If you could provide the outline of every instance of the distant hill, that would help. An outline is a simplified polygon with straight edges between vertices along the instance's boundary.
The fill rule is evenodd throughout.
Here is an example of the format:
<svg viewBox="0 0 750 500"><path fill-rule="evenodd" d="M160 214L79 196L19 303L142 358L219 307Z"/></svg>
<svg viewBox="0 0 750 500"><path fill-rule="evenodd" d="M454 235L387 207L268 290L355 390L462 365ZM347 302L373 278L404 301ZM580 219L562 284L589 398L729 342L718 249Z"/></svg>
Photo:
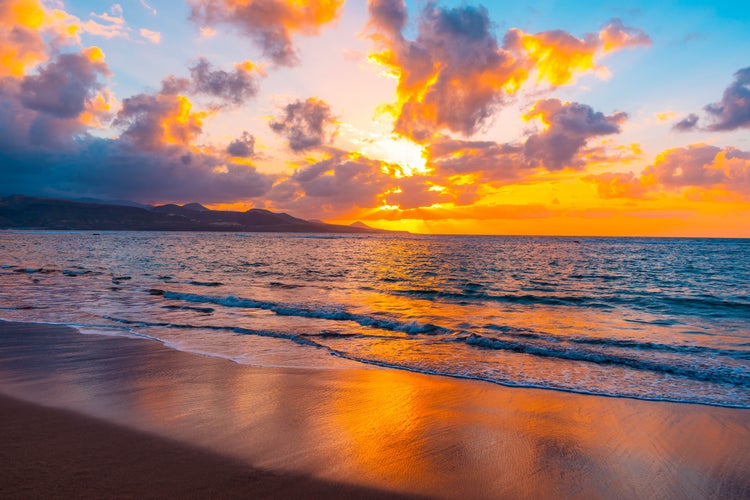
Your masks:
<svg viewBox="0 0 750 500"><path fill-rule="evenodd" d="M261 209L253 209L243 212L211 210L195 202L181 206L173 204L151 207L143 207L94 201L75 201L14 195L0 198L0 228L7 229L97 230L210 231L255 232L338 233L374 234L390 232L359 225L347 226L308 221L285 214Z"/></svg>

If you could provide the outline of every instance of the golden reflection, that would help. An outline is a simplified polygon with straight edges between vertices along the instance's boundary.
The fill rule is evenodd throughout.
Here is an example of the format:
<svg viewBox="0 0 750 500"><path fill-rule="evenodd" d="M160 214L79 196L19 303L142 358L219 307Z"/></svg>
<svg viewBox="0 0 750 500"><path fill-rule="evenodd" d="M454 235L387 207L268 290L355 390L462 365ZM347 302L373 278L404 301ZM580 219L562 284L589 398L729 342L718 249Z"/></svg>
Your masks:
<svg viewBox="0 0 750 500"><path fill-rule="evenodd" d="M54 332L46 335L19 335L17 343L2 345L6 356L0 360L0 384L5 394L21 394L28 401L71 409L244 460L253 466L433 497L478 498L529 497L554 494L563 497L703 497L715 495L717 487L745 487L750 460L750 426L745 410L580 395L544 390L510 388L484 383L377 368L352 368L305 370L263 369L239 365L226 360L177 352L149 341Z"/></svg>
<svg viewBox="0 0 750 500"><path fill-rule="evenodd" d="M338 397L333 401L331 418L336 428L340 430L349 453L362 469L375 476L400 482L408 480L410 476L429 474L426 464L415 462L406 467L393 461L383 460L384 457L402 448L408 448L408 453L419 455L419 445L423 438L419 417L422 403L418 398L419 388L414 385L414 381L387 370L369 370L360 374L358 382L364 390L353 392L337 392Z"/></svg>

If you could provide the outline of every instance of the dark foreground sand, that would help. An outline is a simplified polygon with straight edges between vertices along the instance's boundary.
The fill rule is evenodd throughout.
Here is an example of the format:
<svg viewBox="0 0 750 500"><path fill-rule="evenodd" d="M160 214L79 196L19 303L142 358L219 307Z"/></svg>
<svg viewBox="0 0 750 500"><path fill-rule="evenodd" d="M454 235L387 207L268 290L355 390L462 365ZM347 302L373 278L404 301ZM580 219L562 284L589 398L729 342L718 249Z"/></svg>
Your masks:
<svg viewBox="0 0 750 500"><path fill-rule="evenodd" d="M399 496L365 488L287 474L278 474L253 468L242 462L198 449L181 443L135 431L68 411L44 407L0 396L0 428L2 432L0 452L0 498L235 498L264 497L283 498L306 497L329 498L374 498Z"/></svg>
<svg viewBox="0 0 750 500"><path fill-rule="evenodd" d="M0 498L101 497L367 497L398 493L457 498L604 497L643 498L750 498L750 411L577 395L551 391L506 388L491 384L375 368L300 370L247 367L220 359L175 351L152 341L78 334L72 329L0 322L0 393L10 397L0 397Z"/></svg>

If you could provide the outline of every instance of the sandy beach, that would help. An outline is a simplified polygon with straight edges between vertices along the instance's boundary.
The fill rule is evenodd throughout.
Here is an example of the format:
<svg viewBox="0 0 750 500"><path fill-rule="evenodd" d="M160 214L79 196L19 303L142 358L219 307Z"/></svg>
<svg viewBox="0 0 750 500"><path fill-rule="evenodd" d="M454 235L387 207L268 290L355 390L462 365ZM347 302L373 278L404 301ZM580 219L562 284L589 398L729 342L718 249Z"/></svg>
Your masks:
<svg viewBox="0 0 750 500"><path fill-rule="evenodd" d="M509 388L493 384L370 367L311 370L244 366L227 360L173 350L154 341L80 334L71 328L0 322L0 394L3 472L0 476L0 494L4 497L239 497L303 497L415 495L450 498L611 497L644 498L748 498L750 492L750 410L589 396L546 390Z"/></svg>

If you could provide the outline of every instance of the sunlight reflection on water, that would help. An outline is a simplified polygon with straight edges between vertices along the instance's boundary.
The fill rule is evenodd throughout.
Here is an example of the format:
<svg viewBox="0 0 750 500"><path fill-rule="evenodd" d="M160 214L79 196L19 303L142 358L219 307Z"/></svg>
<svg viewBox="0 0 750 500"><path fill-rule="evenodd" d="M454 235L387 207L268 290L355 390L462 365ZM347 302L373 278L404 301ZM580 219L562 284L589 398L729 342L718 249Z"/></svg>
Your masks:
<svg viewBox="0 0 750 500"><path fill-rule="evenodd" d="M473 237L366 237L314 238L298 235L256 234L2 232L0 240L0 318L74 325L112 333L132 333L160 339L175 348L228 358L241 363L274 366L338 366L354 361L515 385L555 388L580 392L750 407L750 242L742 240Z"/></svg>

